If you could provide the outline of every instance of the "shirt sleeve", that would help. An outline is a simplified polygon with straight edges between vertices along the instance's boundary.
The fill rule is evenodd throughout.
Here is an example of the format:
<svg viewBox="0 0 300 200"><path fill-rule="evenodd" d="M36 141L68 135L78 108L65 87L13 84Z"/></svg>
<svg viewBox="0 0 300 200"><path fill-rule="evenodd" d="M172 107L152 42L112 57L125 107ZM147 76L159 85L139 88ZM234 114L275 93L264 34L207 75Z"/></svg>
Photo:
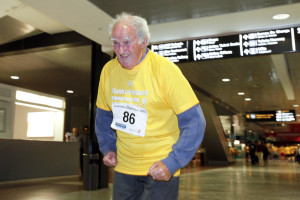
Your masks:
<svg viewBox="0 0 300 200"><path fill-rule="evenodd" d="M192 159L194 155L197 151L203 139L206 123L202 110L199 104L198 104L184 112L177 115L179 124L180 134L177 142L173 146L173 151L170 152L167 158L163 159L162 161L167 167L173 175L178 169L184 167Z"/></svg>
<svg viewBox="0 0 300 200"><path fill-rule="evenodd" d="M111 124L113 119L113 115L111 111L107 111L99 108L97 108L97 110L95 122L95 130L99 146L99 148L103 155L106 155L108 152L112 151L116 152L116 142L117 138L116 133L111 127Z"/></svg>

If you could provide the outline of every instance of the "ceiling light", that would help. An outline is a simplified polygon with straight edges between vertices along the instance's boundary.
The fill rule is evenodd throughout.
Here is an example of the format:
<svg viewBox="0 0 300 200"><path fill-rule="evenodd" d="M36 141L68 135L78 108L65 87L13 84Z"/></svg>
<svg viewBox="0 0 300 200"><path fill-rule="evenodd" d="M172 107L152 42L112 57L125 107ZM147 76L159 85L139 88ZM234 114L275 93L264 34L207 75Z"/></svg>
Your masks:
<svg viewBox="0 0 300 200"><path fill-rule="evenodd" d="M246 93L242 92L238 92L238 95L244 95Z"/></svg>
<svg viewBox="0 0 300 200"><path fill-rule="evenodd" d="M251 101L251 98L245 98L245 101Z"/></svg>
<svg viewBox="0 0 300 200"><path fill-rule="evenodd" d="M16 98L17 100L27 102L32 103L49 106L59 108L63 108L64 104L64 103L62 99L54 98L46 96L36 94L28 92L17 90L16 93Z"/></svg>
<svg viewBox="0 0 300 200"><path fill-rule="evenodd" d="M274 15L272 18L272 19L277 20L284 20L290 17L290 15L288 14L276 14L278 15Z"/></svg>
<svg viewBox="0 0 300 200"><path fill-rule="evenodd" d="M300 105L297 104L293 105L293 107L300 107L298 106Z"/></svg>
<svg viewBox="0 0 300 200"><path fill-rule="evenodd" d="M222 81L225 82L229 82L231 80L228 78L223 78Z"/></svg>
<svg viewBox="0 0 300 200"><path fill-rule="evenodd" d="M72 90L66 90L68 91L66 92L71 94L75 92Z"/></svg>
<svg viewBox="0 0 300 200"><path fill-rule="evenodd" d="M18 80L19 78L19 76L11 76L11 79Z"/></svg>

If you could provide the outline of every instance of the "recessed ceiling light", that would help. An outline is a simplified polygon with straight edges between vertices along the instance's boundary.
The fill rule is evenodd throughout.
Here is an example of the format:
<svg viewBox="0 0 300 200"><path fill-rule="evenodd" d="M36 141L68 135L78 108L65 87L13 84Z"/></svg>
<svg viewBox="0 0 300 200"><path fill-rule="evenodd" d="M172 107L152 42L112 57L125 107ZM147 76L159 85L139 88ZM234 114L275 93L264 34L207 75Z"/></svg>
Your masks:
<svg viewBox="0 0 300 200"><path fill-rule="evenodd" d="M222 81L225 82L229 82L231 80L228 78L223 78Z"/></svg>
<svg viewBox="0 0 300 200"><path fill-rule="evenodd" d="M245 101L251 101L251 98L245 98Z"/></svg>
<svg viewBox="0 0 300 200"><path fill-rule="evenodd" d="M276 14L278 15L274 15L272 18L272 19L277 20L284 20L290 17L290 15L288 14Z"/></svg>
<svg viewBox="0 0 300 200"><path fill-rule="evenodd" d="M71 93L70 94L75 92L72 90L67 90L67 93Z"/></svg>
<svg viewBox="0 0 300 200"><path fill-rule="evenodd" d="M19 79L19 76L11 76L11 80L12 79L16 80Z"/></svg>
<svg viewBox="0 0 300 200"><path fill-rule="evenodd" d="M238 92L238 95L244 95L246 93L242 92Z"/></svg>

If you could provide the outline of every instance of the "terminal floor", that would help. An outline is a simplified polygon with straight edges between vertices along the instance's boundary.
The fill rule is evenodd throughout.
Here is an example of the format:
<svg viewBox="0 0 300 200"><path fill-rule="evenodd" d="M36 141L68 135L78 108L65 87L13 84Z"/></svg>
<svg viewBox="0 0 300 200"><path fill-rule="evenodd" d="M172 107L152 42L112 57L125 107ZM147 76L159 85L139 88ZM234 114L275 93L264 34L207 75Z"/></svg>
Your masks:
<svg viewBox="0 0 300 200"><path fill-rule="evenodd" d="M297 163L293 163L285 161L279 161L271 160L267 166L262 167L249 165L242 161L238 161L234 164L226 167L212 168L186 168L181 176L180 181L179 200L232 200L236 199L247 200L300 200L300 165ZM112 192L112 183L108 188L90 191L83 190L82 183L77 175L72 177L67 177L42 180L22 181L0 184L0 199L3 200L110 200Z"/></svg>

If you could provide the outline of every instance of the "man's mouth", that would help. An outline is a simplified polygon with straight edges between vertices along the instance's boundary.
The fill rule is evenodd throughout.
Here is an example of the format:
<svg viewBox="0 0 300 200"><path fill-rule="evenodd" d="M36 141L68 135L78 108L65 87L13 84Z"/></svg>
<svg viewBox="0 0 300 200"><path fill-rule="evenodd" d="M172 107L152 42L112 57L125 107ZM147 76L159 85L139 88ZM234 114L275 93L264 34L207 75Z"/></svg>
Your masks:
<svg viewBox="0 0 300 200"><path fill-rule="evenodd" d="M125 54L119 56L122 58L126 58L129 57L129 54L127 54L123 55Z"/></svg>

